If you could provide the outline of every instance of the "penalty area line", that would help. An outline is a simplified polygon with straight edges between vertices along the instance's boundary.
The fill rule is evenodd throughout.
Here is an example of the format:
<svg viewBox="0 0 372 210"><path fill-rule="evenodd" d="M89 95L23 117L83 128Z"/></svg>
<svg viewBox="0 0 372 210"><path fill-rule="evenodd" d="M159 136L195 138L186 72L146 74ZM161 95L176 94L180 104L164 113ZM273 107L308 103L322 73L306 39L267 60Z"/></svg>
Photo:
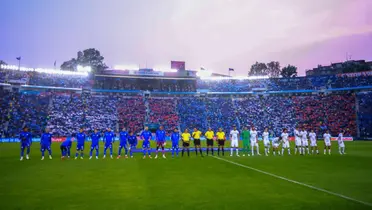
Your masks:
<svg viewBox="0 0 372 210"><path fill-rule="evenodd" d="M255 171L266 175L270 176L296 184L303 186L322 192L338 197L358 203L371 207L372 207L372 204L370 203L358 200L344 195L330 191L320 188L290 179L277 175L267 172L261 170L245 165L238 163L222 158L214 156L211 156L219 160L230 163L231 164Z"/></svg>

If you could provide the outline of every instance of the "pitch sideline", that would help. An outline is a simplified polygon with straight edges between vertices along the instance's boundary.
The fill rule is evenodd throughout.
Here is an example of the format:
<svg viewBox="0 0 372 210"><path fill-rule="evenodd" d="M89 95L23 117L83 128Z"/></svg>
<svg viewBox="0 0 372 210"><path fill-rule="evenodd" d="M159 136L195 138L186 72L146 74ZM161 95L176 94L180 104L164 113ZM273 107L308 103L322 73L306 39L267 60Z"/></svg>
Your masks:
<svg viewBox="0 0 372 210"><path fill-rule="evenodd" d="M238 166L252 170L263 174L267 175L283 180L296 184L303 186L322 192L348 200L365 205L371 207L372 207L372 204L367 202L361 201L347 196L333 192L320 188L313 186L300 182L293 180L277 175L267 172L261 170L245 165L238 163L222 158L214 156L213 157L219 160L227 162Z"/></svg>

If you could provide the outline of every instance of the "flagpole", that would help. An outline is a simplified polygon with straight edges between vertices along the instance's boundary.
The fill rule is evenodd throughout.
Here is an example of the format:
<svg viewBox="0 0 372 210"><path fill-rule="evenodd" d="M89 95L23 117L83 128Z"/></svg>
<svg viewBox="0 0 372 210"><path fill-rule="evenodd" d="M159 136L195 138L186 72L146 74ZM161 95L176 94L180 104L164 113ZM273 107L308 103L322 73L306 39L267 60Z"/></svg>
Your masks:
<svg viewBox="0 0 372 210"><path fill-rule="evenodd" d="M20 71L21 58L20 56L18 60L17 58L18 62L18 70Z"/></svg>

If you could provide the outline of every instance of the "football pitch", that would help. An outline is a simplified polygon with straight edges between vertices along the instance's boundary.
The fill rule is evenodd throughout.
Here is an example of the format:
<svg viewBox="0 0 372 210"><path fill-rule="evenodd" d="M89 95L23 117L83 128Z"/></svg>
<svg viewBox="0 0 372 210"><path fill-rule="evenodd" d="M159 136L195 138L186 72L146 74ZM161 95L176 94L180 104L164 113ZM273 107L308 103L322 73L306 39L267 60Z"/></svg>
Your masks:
<svg viewBox="0 0 372 210"><path fill-rule="evenodd" d="M19 144L13 143L0 143L0 209L80 209L226 209L372 209L372 142L355 141L346 143L346 155L342 156L338 154L336 142L333 142L332 156L323 155L322 142L319 142L321 155L294 156L292 151L292 156L279 156L229 157L229 151L225 152L225 157L200 157L191 152L191 157L184 157L172 158L167 152L167 159L142 159L142 153L135 153L134 159L102 159L103 146L100 147L100 159L88 159L88 147L90 143L86 143L85 160L60 160L59 142L53 144L53 160L46 159L41 162L38 142L32 145L31 160L19 161ZM75 152L75 141L71 151L73 157ZM114 148L115 158L117 151L117 144ZM261 155L264 148L261 144Z"/></svg>

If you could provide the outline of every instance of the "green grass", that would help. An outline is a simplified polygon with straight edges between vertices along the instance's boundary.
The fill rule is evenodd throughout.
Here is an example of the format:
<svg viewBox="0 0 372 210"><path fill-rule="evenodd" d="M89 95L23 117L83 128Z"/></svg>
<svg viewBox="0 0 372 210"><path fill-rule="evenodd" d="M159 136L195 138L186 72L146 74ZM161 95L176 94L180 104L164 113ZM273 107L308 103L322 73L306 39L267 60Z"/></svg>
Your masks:
<svg viewBox="0 0 372 210"><path fill-rule="evenodd" d="M38 143L34 143L31 152L31 160L19 162L19 144L9 143L2 143L0 147L0 209L113 209L287 209L372 209L371 207L282 180L210 157L196 157L195 153L191 153L192 157L172 158L152 160L148 159L143 160L141 154L136 154L134 159L113 160L109 159L89 160L60 160L59 143L53 144L54 159L41 161ZM228 160L252 167L366 202L372 203L372 142L346 142L346 149L347 155L343 156L338 155L335 142L332 155L304 156L234 157L223 157ZM74 145L71 153L75 152Z"/></svg>

